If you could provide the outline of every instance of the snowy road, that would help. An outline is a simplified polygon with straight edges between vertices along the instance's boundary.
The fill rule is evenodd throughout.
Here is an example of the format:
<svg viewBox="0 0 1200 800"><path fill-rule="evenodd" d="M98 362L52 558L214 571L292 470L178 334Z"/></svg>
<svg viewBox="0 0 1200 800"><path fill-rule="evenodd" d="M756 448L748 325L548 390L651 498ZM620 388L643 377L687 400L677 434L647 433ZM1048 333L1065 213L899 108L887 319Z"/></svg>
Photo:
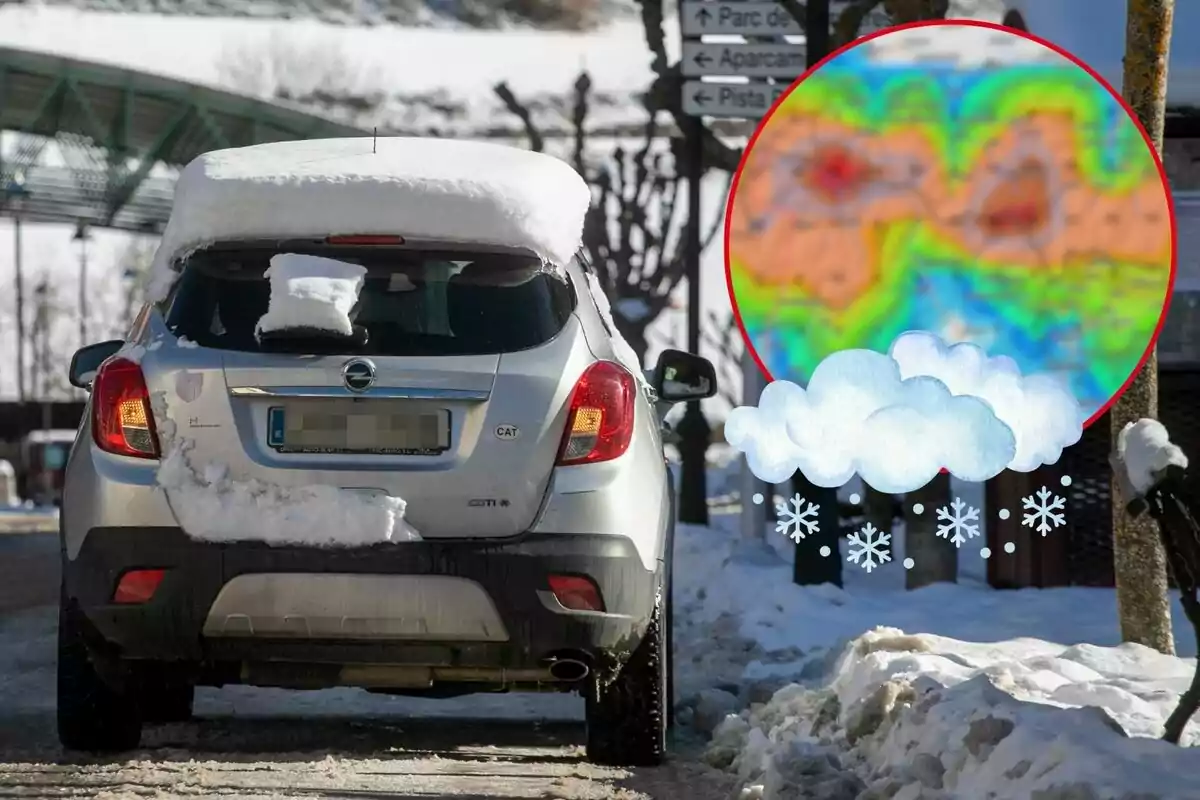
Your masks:
<svg viewBox="0 0 1200 800"><path fill-rule="evenodd" d="M592 798L726 800L732 791L730 777L698 765L689 757L696 747L679 743L675 757L663 768L628 771L587 765L582 756L581 700L569 696L499 695L442 700L385 697L352 690L299 693L239 687L199 691L196 722L148 729L144 750L130 757L107 760L68 758L57 747L54 732L54 608L40 604L55 593L55 547L54 536L13 537L0 543L0 796L21 797L218 795L228 797L345 798L463 798L469 800L528 798L588 799Z"/></svg>

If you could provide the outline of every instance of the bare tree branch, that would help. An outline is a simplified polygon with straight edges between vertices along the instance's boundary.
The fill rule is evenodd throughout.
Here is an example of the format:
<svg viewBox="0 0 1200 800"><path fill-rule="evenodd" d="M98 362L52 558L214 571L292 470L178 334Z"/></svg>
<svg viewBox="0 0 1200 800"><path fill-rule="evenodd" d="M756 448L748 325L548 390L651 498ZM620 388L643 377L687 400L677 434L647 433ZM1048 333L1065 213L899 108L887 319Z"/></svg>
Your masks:
<svg viewBox="0 0 1200 800"><path fill-rule="evenodd" d="M504 104L507 110L514 114L522 123L530 142L530 149L536 152L544 152L544 137L534 122L529 108L520 102L505 82L501 81L492 88L494 92Z"/></svg>
<svg viewBox="0 0 1200 800"><path fill-rule="evenodd" d="M949 0L881 0L892 24L901 24L934 19L944 19L949 9Z"/></svg>
<svg viewBox="0 0 1200 800"><path fill-rule="evenodd" d="M578 77L574 85L572 122L574 133L573 163L580 175L586 176L585 153L586 134L585 129L586 118L589 111L588 97L591 89L591 79L587 72L583 70Z"/></svg>
<svg viewBox="0 0 1200 800"><path fill-rule="evenodd" d="M665 44L663 0L639 0L642 21L647 43L653 57L651 68L657 76L648 91L646 104L649 109L662 109L667 111L681 130L687 129L692 121L683 111L681 94L682 76L679 64L669 65ZM703 162L707 168L715 168L734 173L741 158L741 149L730 146L721 141L705 127L702 134Z"/></svg>
<svg viewBox="0 0 1200 800"><path fill-rule="evenodd" d="M723 230L726 214L724 213L719 213L714 218L709 230L702 239L701 248L701 252L705 251L719 233ZM732 173L727 176L724 190L720 196L728 198L733 179Z"/></svg>
<svg viewBox="0 0 1200 800"><path fill-rule="evenodd" d="M881 4L882 0L856 0L843 10L835 22L833 28L833 46L837 48L848 44L858 37L865 21L871 13Z"/></svg>
<svg viewBox="0 0 1200 800"><path fill-rule="evenodd" d="M739 345L741 338L734 315L730 312L723 317L711 309L708 314L708 320L717 333L702 330L702 339L719 354L718 363L723 367L725 372L732 375L735 371L731 365L739 365L743 350ZM718 380L719 395L732 407L741 406L741 399L730 386L737 381ZM740 379L740 368L737 372Z"/></svg>

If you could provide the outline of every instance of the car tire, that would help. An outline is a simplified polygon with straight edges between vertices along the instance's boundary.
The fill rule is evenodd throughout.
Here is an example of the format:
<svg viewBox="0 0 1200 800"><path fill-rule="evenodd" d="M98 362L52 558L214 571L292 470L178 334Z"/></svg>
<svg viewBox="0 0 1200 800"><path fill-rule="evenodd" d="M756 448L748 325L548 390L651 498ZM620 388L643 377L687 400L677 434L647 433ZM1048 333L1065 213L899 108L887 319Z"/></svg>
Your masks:
<svg viewBox="0 0 1200 800"><path fill-rule="evenodd" d="M138 693L143 712L144 721L148 723L172 723L189 721L192 717L195 691L194 684L184 679L172 675L168 667L155 664L144 671Z"/></svg>
<svg viewBox="0 0 1200 800"><path fill-rule="evenodd" d="M112 753L136 749L140 743L142 728L141 714L135 697L108 684L96 670L78 615L61 602L58 631L57 689L57 729L60 742L66 750L93 753Z"/></svg>
<svg viewBox="0 0 1200 800"><path fill-rule="evenodd" d="M589 761L600 765L626 767L656 766L662 763L666 753L667 707L667 669L665 619L668 615L660 602L639 645L614 679L606 683L604 676L593 676L587 692L586 707L586 754Z"/></svg>

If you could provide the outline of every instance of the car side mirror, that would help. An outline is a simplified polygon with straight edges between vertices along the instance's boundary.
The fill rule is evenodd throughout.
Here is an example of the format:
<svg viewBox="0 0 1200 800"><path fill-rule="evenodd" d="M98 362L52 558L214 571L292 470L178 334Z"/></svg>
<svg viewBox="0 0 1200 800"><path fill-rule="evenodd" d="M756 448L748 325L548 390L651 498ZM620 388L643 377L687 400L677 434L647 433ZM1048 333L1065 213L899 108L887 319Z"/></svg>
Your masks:
<svg viewBox="0 0 1200 800"><path fill-rule="evenodd" d="M661 353L654 370L652 384L658 395L660 401L673 403L705 399L714 396L718 390L714 365L707 359L684 351L668 349Z"/></svg>
<svg viewBox="0 0 1200 800"><path fill-rule="evenodd" d="M86 346L76 351L72 358L69 368L69 382L74 386L88 391L101 364L117 353L126 343L122 340L111 340Z"/></svg>

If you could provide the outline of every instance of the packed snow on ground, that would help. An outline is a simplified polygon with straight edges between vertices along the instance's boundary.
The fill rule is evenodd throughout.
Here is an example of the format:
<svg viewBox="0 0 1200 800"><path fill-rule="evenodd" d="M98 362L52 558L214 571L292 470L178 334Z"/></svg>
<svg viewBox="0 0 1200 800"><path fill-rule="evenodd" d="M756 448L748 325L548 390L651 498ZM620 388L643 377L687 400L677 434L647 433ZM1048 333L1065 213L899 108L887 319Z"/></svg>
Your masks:
<svg viewBox="0 0 1200 800"><path fill-rule="evenodd" d="M592 191L578 173L563 160L527 150L481 142L397 137L374 140L370 137L278 142L211 152L197 157L184 170L177 185L172 214L152 267L150 296L163 299L176 278L175 261L189 250L219 240L338 234L397 234L422 239L519 248L531 251L552 265L565 266L577 252Z"/></svg>
<svg viewBox="0 0 1200 800"><path fill-rule="evenodd" d="M270 294L267 312L256 323L256 336L273 331L307 328L350 336L353 332L353 324L349 315L358 299L366 272L362 266L332 259L293 253L284 253L273 256L264 275L270 281Z"/></svg>
<svg viewBox="0 0 1200 800"><path fill-rule="evenodd" d="M840 800L844 798L1101 800L1123 798L1200 798L1200 750L1174 747L1155 738L1193 672L1194 642L1186 618L1175 613L1177 646L1188 658L1166 657L1139 645L1119 645L1115 597L1112 590L1077 588L993 592L981 580L987 563L981 546L960 549L960 582L904 591L903 530L896 530L894 560L869 574L844 563L845 587L795 587L791 582L793 542L771 530L766 541L738 537L729 516L716 516L712 528L686 527L679 532L676 556L676 641L681 719L702 731L716 731L706 758L742 777L745 798ZM1185 744L1200 741L1195 722L1185 734ZM800 544L801 557L821 558Z"/></svg>
<svg viewBox="0 0 1200 800"><path fill-rule="evenodd" d="M1167 429L1158 421L1151 419L1142 419L1127 424L1118 436L1117 455L1124 467L1131 485L1140 495L1144 495L1157 481L1162 472L1170 466L1176 466L1186 469L1189 463L1187 457L1179 447L1171 442Z"/></svg>

